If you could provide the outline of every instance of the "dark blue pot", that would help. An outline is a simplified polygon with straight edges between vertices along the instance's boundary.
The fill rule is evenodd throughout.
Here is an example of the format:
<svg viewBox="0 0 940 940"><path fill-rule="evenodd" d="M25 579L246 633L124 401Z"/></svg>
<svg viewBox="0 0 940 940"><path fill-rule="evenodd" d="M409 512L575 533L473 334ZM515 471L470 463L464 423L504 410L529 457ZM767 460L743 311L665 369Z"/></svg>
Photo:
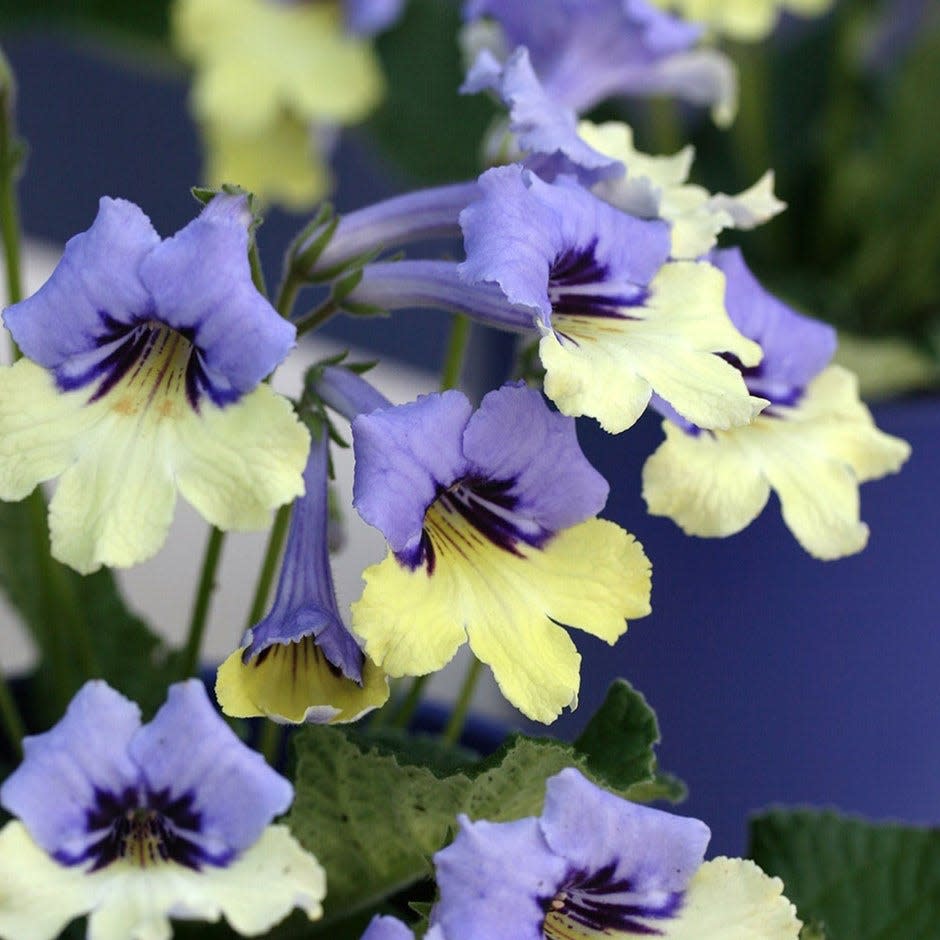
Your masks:
<svg viewBox="0 0 940 940"><path fill-rule="evenodd" d="M662 733L661 764L687 781L691 796L681 811L701 817L713 827L712 852L740 854L744 849L747 813L770 803L833 805L845 811L923 822L940 823L940 636L937 631L940 602L940 399L925 398L882 405L874 411L879 427L911 442L914 455L899 475L862 486L862 515L872 530L867 550L849 559L824 563L805 555L784 526L775 497L754 525L736 537L712 540L688 538L669 520L647 516L640 494L640 467L662 438L658 420L648 415L637 427L614 439L586 423L580 434L589 457L612 485L606 514L639 537L653 563L653 615L635 623L613 649L589 637L575 637L584 656L579 710L559 720L551 731L572 737L600 704L610 679L621 674L642 690L658 714Z"/></svg>

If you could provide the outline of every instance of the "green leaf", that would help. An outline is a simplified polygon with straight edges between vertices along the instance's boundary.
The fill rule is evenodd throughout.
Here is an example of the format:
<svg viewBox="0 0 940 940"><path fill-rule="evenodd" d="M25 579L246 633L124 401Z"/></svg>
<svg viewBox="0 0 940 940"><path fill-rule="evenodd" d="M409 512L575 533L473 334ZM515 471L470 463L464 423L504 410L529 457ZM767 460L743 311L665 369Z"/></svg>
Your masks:
<svg viewBox="0 0 940 940"><path fill-rule="evenodd" d="M338 729L321 727L305 729L296 735L297 761L295 800L287 822L304 847L313 852L326 869L329 889L325 904L327 918L368 906L431 872L430 856L444 844L470 788L470 779L461 774L440 778L425 768L399 764L395 757L374 749L365 751Z"/></svg>
<svg viewBox="0 0 940 940"><path fill-rule="evenodd" d="M151 713L164 698L167 684L174 676L174 660L167 646L125 605L111 572L103 569L85 578L50 557L45 503L39 490L19 503L0 503L0 587L35 641L41 655L41 665L30 681L26 706L31 731L44 729L57 720L74 693L88 678L101 678L140 704L145 713Z"/></svg>
<svg viewBox="0 0 940 940"><path fill-rule="evenodd" d="M829 940L891 940L934 937L940 920L940 830L911 828L893 824L876 824L827 812L801 811L775 811L754 819L750 826L751 856L768 874L777 875L784 881L786 896L796 904L802 920L824 922Z"/></svg>

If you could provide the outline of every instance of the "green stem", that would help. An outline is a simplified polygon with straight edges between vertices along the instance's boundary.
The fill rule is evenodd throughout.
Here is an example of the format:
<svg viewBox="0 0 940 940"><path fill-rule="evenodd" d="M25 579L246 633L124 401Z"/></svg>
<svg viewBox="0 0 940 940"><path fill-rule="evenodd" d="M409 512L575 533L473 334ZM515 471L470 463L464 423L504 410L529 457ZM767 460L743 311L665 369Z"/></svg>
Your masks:
<svg viewBox="0 0 940 940"><path fill-rule="evenodd" d="M440 386L441 392L458 387L470 334L470 319L463 315L455 315L453 322L443 365Z"/></svg>
<svg viewBox="0 0 940 940"><path fill-rule="evenodd" d="M424 688L430 679L430 675L424 675L415 678L409 691L404 701L396 714L393 726L399 728L406 728L418 706L420 702Z"/></svg>
<svg viewBox="0 0 940 940"><path fill-rule="evenodd" d="M732 132L735 142L735 151L746 185L751 185L772 165L771 129L768 123L770 115L771 74L766 50L758 46L741 44L738 48L738 60L741 76L741 90L738 114L732 127Z"/></svg>
<svg viewBox="0 0 940 940"><path fill-rule="evenodd" d="M204 553L201 573L194 602L180 674L185 678L196 674L212 595L216 586L216 576L226 533L213 526L210 530Z"/></svg>
<svg viewBox="0 0 940 940"><path fill-rule="evenodd" d="M0 54L0 235L2 239L6 276L6 289L8 304L18 303L23 297L21 273L21 234L16 186L21 159L21 145L16 141L14 115L14 85L12 73L4 57ZM19 349L11 340L14 360L19 357Z"/></svg>
<svg viewBox="0 0 940 940"><path fill-rule="evenodd" d="M474 657L472 660L461 688L449 721L442 736L443 741L450 744L456 744L462 732L473 696L477 682L482 671L482 662Z"/></svg>
<svg viewBox="0 0 940 940"><path fill-rule="evenodd" d="M249 250L249 259L252 281L255 287L263 296L267 297L267 291L266 284L257 244L254 238L252 238Z"/></svg>
<svg viewBox="0 0 940 940"><path fill-rule="evenodd" d="M314 309L307 315L302 318L298 327L298 336L303 335L322 326L325 322L333 317L339 310L339 306L335 300L331 297L318 307Z"/></svg>
<svg viewBox="0 0 940 940"><path fill-rule="evenodd" d="M296 298L303 284L302 280L293 270L289 270L279 286L274 303L275 307L283 318L290 319Z"/></svg>
<svg viewBox="0 0 940 940"><path fill-rule="evenodd" d="M17 706L4 676L0 673L0 719L16 757L22 757L22 739L25 734L25 726Z"/></svg>
<svg viewBox="0 0 940 940"><path fill-rule="evenodd" d="M266 550L246 624L246 629L250 629L258 623L263 616L281 552L288 528L292 503L279 508L269 535Z"/></svg>
<svg viewBox="0 0 940 940"><path fill-rule="evenodd" d="M275 722L268 720L264 725L259 746L260 751L267 761L272 767L276 766L277 760L281 746L284 727Z"/></svg>

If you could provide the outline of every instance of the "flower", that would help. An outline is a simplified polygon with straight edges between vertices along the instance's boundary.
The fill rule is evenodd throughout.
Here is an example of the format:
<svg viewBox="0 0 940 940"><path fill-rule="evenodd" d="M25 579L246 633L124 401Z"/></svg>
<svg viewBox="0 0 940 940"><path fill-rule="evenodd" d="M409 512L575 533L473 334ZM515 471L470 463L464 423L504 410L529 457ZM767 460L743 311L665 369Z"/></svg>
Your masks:
<svg viewBox="0 0 940 940"><path fill-rule="evenodd" d="M754 863L741 859L719 858L702 863L710 832L704 823L633 803L603 791L570 767L549 779L542 815L505 823L473 822L461 814L460 829L453 843L434 855L440 898L430 917L444 940L543 940L570 938L660 936L678 940L796 940L802 926L791 903L782 894L782 881L766 876Z"/></svg>
<svg viewBox="0 0 940 940"><path fill-rule="evenodd" d="M387 679L363 653L343 623L337 607L329 559L327 531L328 512L327 495L328 444L324 433L314 434L304 478L306 494L294 503L281 572L273 607L264 619L247 631L241 645L219 668L215 691L224 713L237 717L265 716L288 722L348 722L385 703L389 695Z"/></svg>
<svg viewBox="0 0 940 940"><path fill-rule="evenodd" d="M352 606L353 629L365 642L365 652L391 676L422 675L445 666L465 640L479 660L489 665L504 695L527 716L547 723L576 702L580 657L562 625L579 628L612 643L627 629L625 619L649 613L650 570L647 559L634 538L613 523L593 518L606 502L608 485L586 461L578 446L573 421L550 411L536 390L510 384L486 395L475 414L464 394L454 391L425 396L410 404L359 415L352 423L355 456L354 505L364 520L384 532L391 551L384 561L366 570L363 597Z"/></svg>
<svg viewBox="0 0 940 940"><path fill-rule="evenodd" d="M247 255L247 202L243 196L216 196L202 214L174 236L162 241L142 211L132 203L103 197L93 227L71 239L50 279L34 296L5 310L4 321L27 358L0 370L0 499L21 500L40 482L62 475L49 509L52 555L83 573L105 565L128 566L152 556L163 544L173 513L177 489L211 523L224 529L261 529L268 523L270 510L302 493L302 471L309 439L287 402L261 383L294 344L295 331L252 286Z"/></svg>
<svg viewBox="0 0 940 940"><path fill-rule="evenodd" d="M735 330L723 307L724 277L708 263L669 262L670 232L663 222L641 220L615 209L569 180L550 185L517 165L492 169L480 178L481 197L461 213L467 257L458 270L468 284L495 283L511 304L528 308L542 336L538 350L546 371L545 391L564 414L594 416L606 430L615 433L630 427L644 411L654 390L682 415L700 426L725 428L749 422L765 403L751 398L738 372L717 354L731 354L752 367L760 360L760 348Z"/></svg>
<svg viewBox="0 0 940 940"><path fill-rule="evenodd" d="M709 193L704 187L687 182L694 155L694 148L688 146L672 156L651 156L634 149L632 128L621 122L608 122L598 126L583 120L577 127L579 138L591 151L621 162L627 169L621 178L600 180L592 189L595 195L622 210L640 218L659 218L669 222L671 230L670 256L675 259L694 259L703 256L716 245L718 233L727 228L752 229L783 211L785 204L775 198L773 191L774 175L770 170L748 189L734 196Z"/></svg>
<svg viewBox="0 0 940 940"><path fill-rule="evenodd" d="M703 29L661 12L644 0L545 0L537 5L519 0L467 0L464 18L472 22L488 16L501 26L501 36L487 47L489 53L505 60L504 51L526 46L534 69L551 100L582 114L611 96L673 94L696 104L710 105L718 123L730 123L736 108L737 87L734 67L726 57L713 49L693 49Z"/></svg>
<svg viewBox="0 0 940 940"><path fill-rule="evenodd" d="M329 172L320 156L330 135L326 128L360 122L377 105L383 89L378 63L367 41L344 32L342 8L336 3L281 3L268 0L177 0L173 10L173 38L180 55L195 68L190 105L205 137L208 181L214 185L235 182L263 198L278 201L295 210L307 209L330 188ZM368 26L375 14L384 19L382 12L362 3L347 10L353 25Z"/></svg>
<svg viewBox="0 0 940 940"><path fill-rule="evenodd" d="M414 940L414 933L395 917L375 915L360 940ZM424 940L443 940L443 936L438 927L432 926L424 935Z"/></svg>
<svg viewBox="0 0 940 940"><path fill-rule="evenodd" d="M796 313L763 289L750 272L737 248L713 252L710 259L727 275L727 309L738 328L762 346L765 356L757 369L741 369L749 388L772 403L749 426L723 431L703 432L680 421L664 421L665 441L648 460L643 470L643 494L651 514L669 516L689 535L726 536L742 530L760 514L773 488L780 500L784 521L804 549L817 558L832 559L860 551L867 543L868 529L859 519L859 483L897 471L911 452L907 443L879 431L859 398L855 376L839 366L827 365L835 349L835 333L830 327Z"/></svg>
<svg viewBox="0 0 940 940"><path fill-rule="evenodd" d="M100 940L160 940L171 936L169 917L217 921L223 914L235 931L251 935L262 933L299 905L312 919L320 916L326 878L318 862L296 843L285 826L268 824L291 804L293 787L236 737L215 712L200 682L193 680L172 686L165 704L150 723L141 726L139 708L100 680L87 683L74 697L63 719L47 733L24 740L25 760L0 788L0 803L17 818L0 831L0 936L25 940L53 938L75 917L90 913L88 936Z"/></svg>
<svg viewBox="0 0 940 940"><path fill-rule="evenodd" d="M773 30L780 12L785 10L804 16L812 16L824 13L832 6L834 0L650 0L658 7L675 10L688 20L700 21L716 32L725 34L737 40L752 41L763 39Z"/></svg>

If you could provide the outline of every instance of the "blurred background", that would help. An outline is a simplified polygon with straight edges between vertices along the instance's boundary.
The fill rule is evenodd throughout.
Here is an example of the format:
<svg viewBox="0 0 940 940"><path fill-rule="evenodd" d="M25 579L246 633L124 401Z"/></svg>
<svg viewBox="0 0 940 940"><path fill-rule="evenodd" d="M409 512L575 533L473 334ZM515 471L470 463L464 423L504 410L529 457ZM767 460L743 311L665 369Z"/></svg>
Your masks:
<svg viewBox="0 0 940 940"><path fill-rule="evenodd" d="M747 812L773 803L826 805L879 818L940 823L940 536L940 402L935 387L940 312L940 37L930 3L841 0L829 15L815 20L784 19L768 43L730 46L742 73L742 114L728 132L670 103L606 106L596 117L626 117L636 128L641 149L670 153L691 139L698 148L695 182L736 193L772 166L787 213L739 239L764 283L801 309L869 340L894 339L890 352L846 340L871 389L894 397L873 404L878 426L911 442L914 455L900 475L862 487L862 515L873 531L868 549L856 557L823 564L804 554L783 525L775 498L752 527L728 540L690 539L668 520L647 516L640 494L640 469L662 436L654 415L616 438L583 421L578 430L588 456L612 484L606 514L638 536L654 564L653 615L635 623L613 650L588 636L576 638L584 657L580 708L549 729L566 737L578 732L618 674L642 690L660 717L662 767L685 779L691 795L682 808L713 826L713 853L742 854ZM195 213L189 187L203 182L200 136L187 110L189 75L170 48L168 3L0 1L0 45L16 73L18 127L30 150L19 190L33 286L41 283L68 237L90 226L101 194L126 197L142 206L163 236L180 229ZM447 0L409 0L402 21L374 40L388 85L384 101L369 121L340 135L331 158L337 185L330 198L342 212L419 185L472 178L480 171L480 142L496 111L486 99L456 96L463 72L457 42L459 8ZM450 324L441 312L415 311L383 319L335 318L299 356L282 380L290 391L305 362L347 346L384 358L378 384L397 402L434 387ZM123 578L133 603L167 636L181 635L203 534L196 516L182 516L161 556ZM225 562L221 597L210 628L209 655L222 657L236 640L246 604L237 567L255 565L264 537L238 536ZM512 340L476 327L464 379L474 396L502 382L512 368ZM335 560L342 603L356 599L361 567L382 555L382 540L350 517L348 546ZM276 279L287 242L310 215L270 206L258 239L269 282ZM0 661L9 670L25 669L30 655L11 622L0 624ZM481 710L514 726L520 718L489 686L480 695ZM428 247L459 258L457 243ZM446 677L432 692L445 698L452 680ZM340 477L349 481L348 454Z"/></svg>

